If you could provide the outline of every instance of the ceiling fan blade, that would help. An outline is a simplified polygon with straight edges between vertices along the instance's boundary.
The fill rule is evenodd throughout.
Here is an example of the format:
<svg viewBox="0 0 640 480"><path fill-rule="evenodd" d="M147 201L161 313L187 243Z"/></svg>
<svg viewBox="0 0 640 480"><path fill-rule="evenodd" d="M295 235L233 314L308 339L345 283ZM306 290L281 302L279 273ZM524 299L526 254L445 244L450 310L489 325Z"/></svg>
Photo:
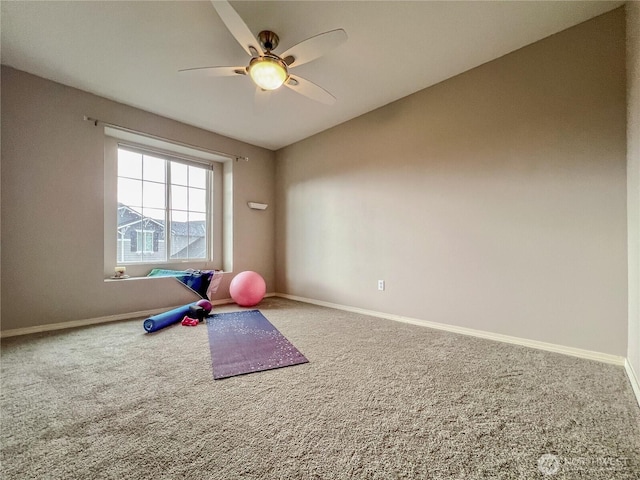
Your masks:
<svg viewBox="0 0 640 480"><path fill-rule="evenodd" d="M185 75L205 77L221 77L237 75L246 75L246 67L239 67L219 66L217 67L202 67L179 70L179 73Z"/></svg>
<svg viewBox="0 0 640 480"><path fill-rule="evenodd" d="M252 57L262 54L262 50L256 38L252 33L246 24L239 15L233 8L227 0L210 0L223 22L234 37L246 52Z"/></svg>
<svg viewBox="0 0 640 480"><path fill-rule="evenodd" d="M336 100L334 96L321 87L310 81L298 76L290 75L289 79L283 84L287 87L311 99L329 105L333 104Z"/></svg>
<svg viewBox="0 0 640 480"><path fill-rule="evenodd" d="M313 36L295 45L280 55L289 67L296 67L315 59L323 55L328 51L336 47L345 42L348 38L346 32L342 29L336 29Z"/></svg>

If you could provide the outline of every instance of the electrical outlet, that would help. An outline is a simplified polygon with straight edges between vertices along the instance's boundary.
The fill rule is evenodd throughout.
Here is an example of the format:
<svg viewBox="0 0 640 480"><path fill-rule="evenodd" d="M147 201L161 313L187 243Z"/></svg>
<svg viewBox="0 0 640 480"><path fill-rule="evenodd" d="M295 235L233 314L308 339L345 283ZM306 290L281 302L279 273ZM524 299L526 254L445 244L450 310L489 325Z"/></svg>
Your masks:
<svg viewBox="0 0 640 480"><path fill-rule="evenodd" d="M378 280L378 290L380 291L384 291L385 289L385 281L383 280Z"/></svg>

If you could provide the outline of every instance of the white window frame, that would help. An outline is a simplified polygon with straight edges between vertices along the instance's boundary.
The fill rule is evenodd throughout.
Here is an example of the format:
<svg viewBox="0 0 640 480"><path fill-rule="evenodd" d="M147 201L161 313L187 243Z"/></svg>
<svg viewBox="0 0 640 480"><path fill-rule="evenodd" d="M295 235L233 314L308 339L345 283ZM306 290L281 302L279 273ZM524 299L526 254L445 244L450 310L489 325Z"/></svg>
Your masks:
<svg viewBox="0 0 640 480"><path fill-rule="evenodd" d="M104 197L105 201L104 216L105 233L104 238L104 266L105 279L113 275L115 265L127 266L127 274L136 277L145 276L153 268L160 268L181 270L189 268L227 270L231 268L229 255L231 250L228 240L231 236L232 222L225 220L230 217L231 204L227 201L231 188L230 181L233 162L228 158L165 141L105 126L105 188ZM167 261L120 263L117 257L117 180L118 146L123 148L161 157L169 160L201 167L205 166L213 171L213 179L211 184L207 186L209 211L207 217L207 230L209 234L207 241L207 259L172 260L167 254ZM170 231L164 233L166 245L166 237Z"/></svg>

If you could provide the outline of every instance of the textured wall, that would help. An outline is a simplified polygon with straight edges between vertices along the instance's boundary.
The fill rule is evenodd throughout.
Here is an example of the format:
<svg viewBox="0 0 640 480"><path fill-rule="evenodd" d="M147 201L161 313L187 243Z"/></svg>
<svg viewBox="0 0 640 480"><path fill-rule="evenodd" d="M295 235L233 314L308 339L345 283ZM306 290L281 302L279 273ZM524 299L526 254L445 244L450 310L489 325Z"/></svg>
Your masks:
<svg viewBox="0 0 640 480"><path fill-rule="evenodd" d="M250 157L250 161L233 162L233 266L236 273L250 268L264 275L269 291L274 291L274 210L257 213L246 206L248 199L273 203L275 162L273 152L198 129L3 66L2 76L2 330L45 324L87 319L177 305L195 300L195 296L172 279L157 279L105 282L104 237L104 130L82 119L86 115L166 138L214 150ZM224 281L217 298L228 298L229 275Z"/></svg>
<svg viewBox="0 0 640 480"><path fill-rule="evenodd" d="M276 278L278 291L308 298L617 355L627 354L627 292L625 63L624 10L619 9L541 41L277 152ZM377 279L387 280L386 292L376 291Z"/></svg>

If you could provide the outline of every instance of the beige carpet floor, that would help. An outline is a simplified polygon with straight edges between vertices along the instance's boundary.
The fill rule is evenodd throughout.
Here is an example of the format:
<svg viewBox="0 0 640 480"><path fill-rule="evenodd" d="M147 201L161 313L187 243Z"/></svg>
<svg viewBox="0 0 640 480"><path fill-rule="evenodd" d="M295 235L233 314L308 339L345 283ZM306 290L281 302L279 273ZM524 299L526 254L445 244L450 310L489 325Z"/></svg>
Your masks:
<svg viewBox="0 0 640 480"><path fill-rule="evenodd" d="M144 333L141 319L50 333L3 339L1 354L0 430L2 479L392 479L640 479L640 411L621 367L269 297L258 308L308 358L311 363L221 380L213 382L206 326L184 327L178 325L150 335ZM215 311L234 311L239 307L224 306Z"/></svg>

